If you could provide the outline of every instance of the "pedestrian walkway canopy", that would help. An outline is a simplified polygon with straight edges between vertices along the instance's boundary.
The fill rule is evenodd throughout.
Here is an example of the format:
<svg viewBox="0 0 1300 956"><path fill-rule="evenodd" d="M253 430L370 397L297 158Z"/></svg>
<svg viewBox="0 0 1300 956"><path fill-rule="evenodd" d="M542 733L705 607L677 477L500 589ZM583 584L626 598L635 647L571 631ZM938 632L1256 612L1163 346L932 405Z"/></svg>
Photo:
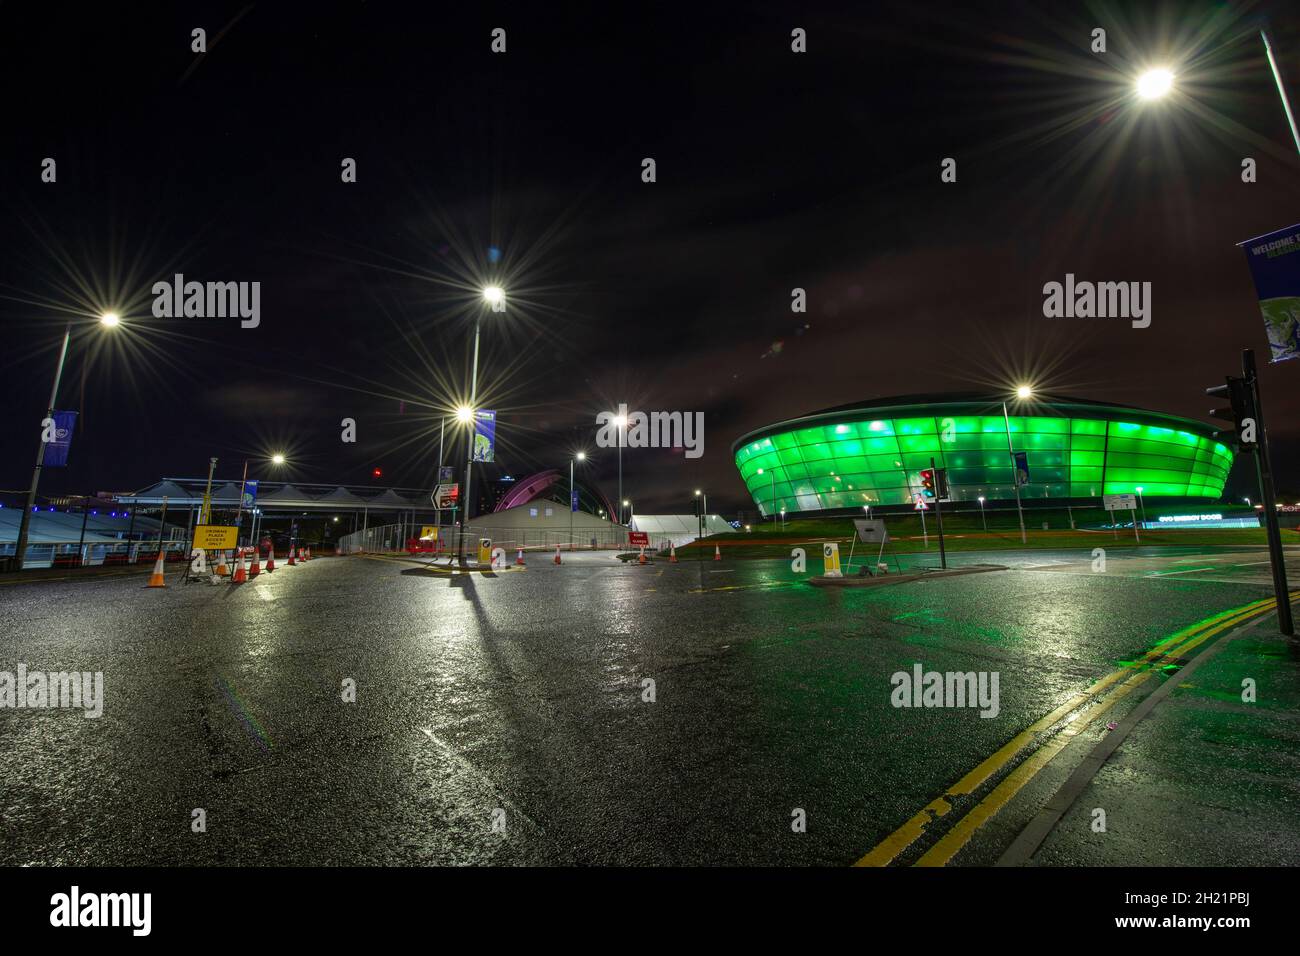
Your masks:
<svg viewBox="0 0 1300 956"><path fill-rule="evenodd" d="M307 512L433 510L430 501L431 489L421 489L259 481L257 507L277 510ZM114 496L118 503L145 506L160 506L165 496L169 508L199 507L202 503L206 479L184 478L166 478L155 485L132 493ZM213 482L212 500L221 507L234 507L239 503L240 487L238 481Z"/></svg>

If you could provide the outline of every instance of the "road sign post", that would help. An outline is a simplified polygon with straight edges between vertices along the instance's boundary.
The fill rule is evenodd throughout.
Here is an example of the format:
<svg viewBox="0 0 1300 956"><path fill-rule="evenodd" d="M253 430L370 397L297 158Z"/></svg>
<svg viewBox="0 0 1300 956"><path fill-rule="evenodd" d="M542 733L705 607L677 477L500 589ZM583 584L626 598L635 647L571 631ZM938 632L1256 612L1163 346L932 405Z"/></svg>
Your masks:
<svg viewBox="0 0 1300 956"><path fill-rule="evenodd" d="M1103 508L1110 512L1116 539L1118 535L1115 513L1125 510L1130 510L1136 540L1140 543L1136 517L1137 500L1135 494L1110 494L1103 496Z"/></svg>
<svg viewBox="0 0 1300 956"><path fill-rule="evenodd" d="M1253 350L1244 348L1242 355L1243 376L1250 390L1252 409L1254 413L1257 439L1255 450L1257 472L1265 519L1280 631L1284 634L1294 638L1295 634L1278 519L1267 435L1259 389Z"/></svg>

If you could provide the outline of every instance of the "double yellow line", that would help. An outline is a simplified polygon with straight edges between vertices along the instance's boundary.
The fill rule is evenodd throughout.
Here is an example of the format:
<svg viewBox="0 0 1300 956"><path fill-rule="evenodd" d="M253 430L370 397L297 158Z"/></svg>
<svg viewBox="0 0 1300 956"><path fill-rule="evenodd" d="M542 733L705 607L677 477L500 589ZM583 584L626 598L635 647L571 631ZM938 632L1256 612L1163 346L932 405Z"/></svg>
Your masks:
<svg viewBox="0 0 1300 956"><path fill-rule="evenodd" d="M1229 610L1185 628L1162 641L1137 660L1099 680L1023 730L930 803L856 862L855 866L887 866L922 837L935 822L953 811L953 799L969 796L1007 767L1023 748L1033 743L1038 735L1065 719L1066 725L1010 772L992 791L973 807L914 863L918 866L944 866L962 849L981 826L996 815L1043 767L1052 760L1075 736L1155 673L1151 666L1161 660L1184 655L1213 636L1274 609L1277 600L1269 598ZM1115 691L1101 701L1099 696L1116 684Z"/></svg>

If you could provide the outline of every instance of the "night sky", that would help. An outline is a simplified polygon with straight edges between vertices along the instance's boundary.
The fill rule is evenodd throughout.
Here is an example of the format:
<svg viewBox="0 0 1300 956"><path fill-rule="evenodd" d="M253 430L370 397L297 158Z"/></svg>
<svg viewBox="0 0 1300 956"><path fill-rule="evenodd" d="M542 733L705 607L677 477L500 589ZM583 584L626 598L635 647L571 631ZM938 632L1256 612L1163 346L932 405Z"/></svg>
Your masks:
<svg viewBox="0 0 1300 956"><path fill-rule="evenodd" d="M218 455L218 478L237 479L245 457L255 478L358 484L430 486L437 464L439 415L465 399L474 315L484 314L479 405L498 410L499 465L517 478L588 450L591 474L615 495L616 453L595 448L595 413L606 408L705 412L705 456L693 461L672 450L625 450L624 487L640 512L690 512L693 488L705 488L713 511L753 510L731 460L731 441L749 429L830 406L907 393L1006 389L1016 384L1205 419L1205 388L1240 370L1240 349L1257 350L1280 490L1300 494L1300 361L1272 367L1246 259L1235 243L1300 221L1300 167L1257 32L1268 24L1294 99L1300 96L1300 17L1282 4L961 4L528 5L474 4L0 4L0 63L7 128L0 144L0 319L4 328L0 489L26 489L65 320L78 317L58 407L82 411L68 469L46 470L40 494L133 490L166 476L199 477ZM261 281L261 326L248 330L232 318L153 318L151 286L179 272L196 281ZM1152 282L1152 322L1044 318L1042 286L1070 272L1083 280ZM1178 76L1173 98L1145 104L1131 94L1137 71L1164 63ZM506 287L508 312L485 315L474 290L487 280ZM103 331L90 317L109 307L123 314L119 330ZM292 463L282 474L255 462L280 450ZM1251 475L1236 467L1228 490L1252 495ZM1092 28L1106 28L1108 53L1089 52ZM191 53L192 28L206 28L208 53ZM357 444L340 441L342 417L357 420ZM940 182L942 158L957 159L957 183ZM490 52L492 28L506 29L507 53ZM807 314L790 312L794 287L807 290ZM1241 182L1242 158L1257 160L1258 182ZM807 54L790 51L794 27L807 30ZM340 182L344 157L357 160L357 183ZM57 160L57 183L41 183L43 158ZM656 159L657 183L641 182L643 158Z"/></svg>

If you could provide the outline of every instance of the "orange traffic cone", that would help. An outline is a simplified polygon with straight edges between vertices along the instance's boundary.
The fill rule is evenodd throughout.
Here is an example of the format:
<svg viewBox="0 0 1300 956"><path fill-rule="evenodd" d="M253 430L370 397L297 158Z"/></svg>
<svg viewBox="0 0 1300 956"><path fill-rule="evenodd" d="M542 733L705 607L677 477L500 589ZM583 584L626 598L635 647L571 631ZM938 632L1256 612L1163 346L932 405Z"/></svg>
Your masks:
<svg viewBox="0 0 1300 956"><path fill-rule="evenodd" d="M554 563L559 566L561 563L560 547L557 544L554 559Z"/></svg>
<svg viewBox="0 0 1300 956"><path fill-rule="evenodd" d="M641 546L638 560L638 564L643 565L647 563L644 546Z"/></svg>
<svg viewBox="0 0 1300 956"><path fill-rule="evenodd" d="M670 540L670 554L669 563L679 563L675 552L675 546Z"/></svg>
<svg viewBox="0 0 1300 956"><path fill-rule="evenodd" d="M303 557L303 561L308 561L311 559L310 546L304 549Z"/></svg>
<svg viewBox="0 0 1300 956"><path fill-rule="evenodd" d="M266 571L271 572L275 571L274 552L273 546L269 549L268 560L266 566Z"/></svg>
<svg viewBox="0 0 1300 956"><path fill-rule="evenodd" d="M721 561L720 549L719 545L715 544L715 552L714 561Z"/></svg>
<svg viewBox="0 0 1300 956"><path fill-rule="evenodd" d="M164 553L160 549L151 576L145 588L165 588L164 571L165 566Z"/></svg>
<svg viewBox="0 0 1300 956"><path fill-rule="evenodd" d="M223 550L218 552L218 562L216 570L216 574L223 577L228 576L230 572L226 562L226 552Z"/></svg>
<svg viewBox="0 0 1300 956"><path fill-rule="evenodd" d="M243 549L238 549L234 574L231 583L236 584L246 583L248 575L245 557Z"/></svg>
<svg viewBox="0 0 1300 956"><path fill-rule="evenodd" d="M291 545L289 552L289 556L287 562L288 566L296 566L295 552L295 548Z"/></svg>
<svg viewBox="0 0 1300 956"><path fill-rule="evenodd" d="M516 566L526 566L523 551L521 546L518 550L517 558L515 562Z"/></svg>
<svg viewBox="0 0 1300 956"><path fill-rule="evenodd" d="M258 576L260 572L259 551L261 550L255 547L252 551L252 562L248 574L250 578Z"/></svg>

